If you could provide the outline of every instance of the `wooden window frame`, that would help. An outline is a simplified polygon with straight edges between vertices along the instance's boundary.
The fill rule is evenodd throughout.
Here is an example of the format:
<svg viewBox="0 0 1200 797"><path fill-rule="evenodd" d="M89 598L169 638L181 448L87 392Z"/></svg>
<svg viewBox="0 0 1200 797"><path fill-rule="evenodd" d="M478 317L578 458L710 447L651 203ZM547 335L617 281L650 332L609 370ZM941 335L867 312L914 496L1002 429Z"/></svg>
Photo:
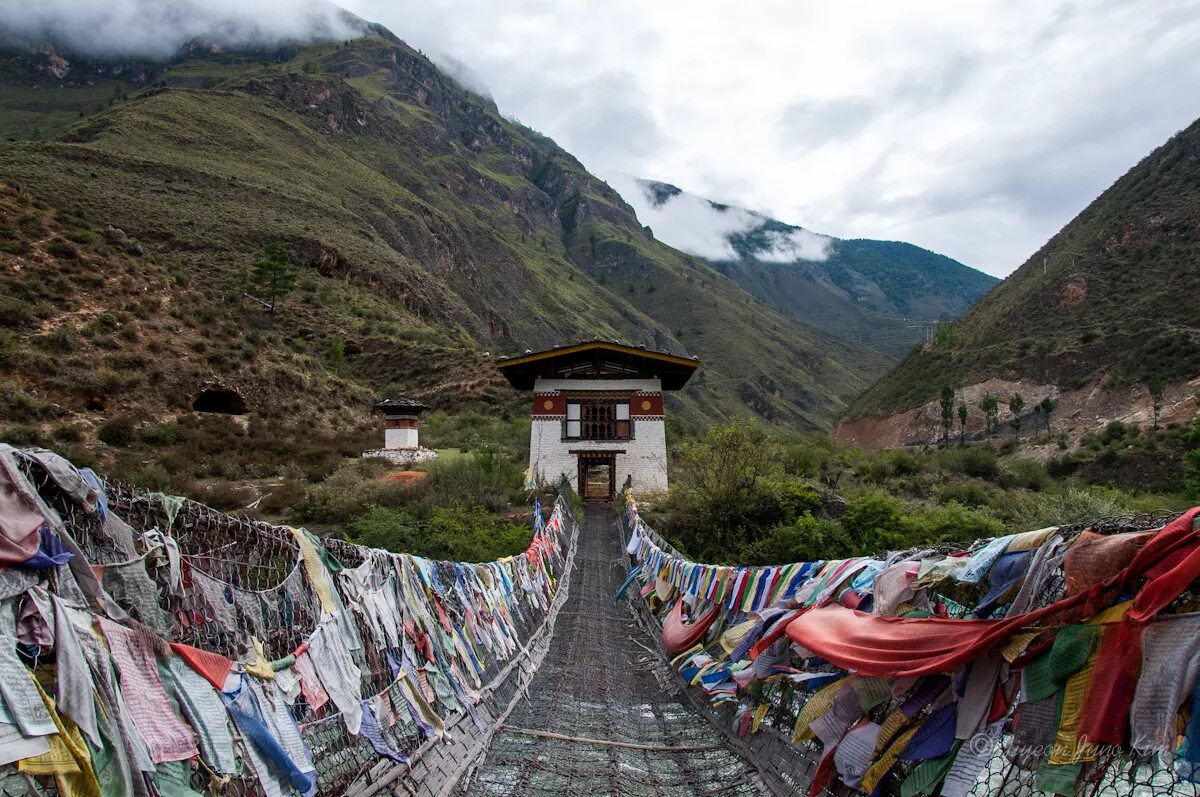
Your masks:
<svg viewBox="0 0 1200 797"><path fill-rule="evenodd" d="M628 400L601 398L593 399L573 398L567 400L565 417L562 423L562 441L627 441L635 439L635 423L631 416L632 410ZM570 434L572 424L579 424L578 435ZM578 419L572 418L572 407L578 408ZM621 404L625 409L625 418L619 419Z"/></svg>

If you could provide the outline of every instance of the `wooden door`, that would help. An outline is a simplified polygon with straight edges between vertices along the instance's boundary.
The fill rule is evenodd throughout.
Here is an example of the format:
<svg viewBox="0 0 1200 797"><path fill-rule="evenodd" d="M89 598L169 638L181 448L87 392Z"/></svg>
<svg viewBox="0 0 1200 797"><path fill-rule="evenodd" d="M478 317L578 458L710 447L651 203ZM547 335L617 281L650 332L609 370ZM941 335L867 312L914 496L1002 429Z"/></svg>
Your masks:
<svg viewBox="0 0 1200 797"><path fill-rule="evenodd" d="M589 501L611 501L614 493L615 467L615 457L597 458L580 458L580 491L583 498Z"/></svg>

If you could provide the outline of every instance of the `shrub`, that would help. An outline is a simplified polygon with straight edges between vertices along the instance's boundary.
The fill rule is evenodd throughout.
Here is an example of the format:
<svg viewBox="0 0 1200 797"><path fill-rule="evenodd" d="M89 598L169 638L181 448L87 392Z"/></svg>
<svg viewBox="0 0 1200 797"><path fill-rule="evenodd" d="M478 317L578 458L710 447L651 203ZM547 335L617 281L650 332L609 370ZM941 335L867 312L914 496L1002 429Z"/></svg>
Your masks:
<svg viewBox="0 0 1200 797"><path fill-rule="evenodd" d="M146 444L156 446L165 446L175 444L180 439L180 428L177 423L168 422L146 427L139 432L139 439Z"/></svg>
<svg viewBox="0 0 1200 797"><path fill-rule="evenodd" d="M324 481L309 488L295 508L298 519L321 523L348 523L366 512L369 507L399 508L410 499L412 488L379 478L391 468L384 460L363 459L348 462L339 467Z"/></svg>
<svg viewBox="0 0 1200 797"><path fill-rule="evenodd" d="M1005 521L1011 531L1020 531L1092 520L1109 516L1125 514L1130 511L1128 498L1116 490L1097 487L1072 487L1061 490L1036 493L1028 492L1014 492L1007 495L1007 500L995 508L996 513Z"/></svg>
<svg viewBox="0 0 1200 797"><path fill-rule="evenodd" d="M44 350L57 353L69 353L77 350L79 343L74 331L66 325L62 325L50 332L34 338L34 343Z"/></svg>
<svg viewBox="0 0 1200 797"><path fill-rule="evenodd" d="M355 540L361 544L402 552L408 552L429 558L453 561L488 561L520 553L527 548L532 537L532 530L523 524L488 512L480 508L435 508L427 520L421 522L407 511L374 506L352 524Z"/></svg>
<svg viewBox="0 0 1200 797"><path fill-rule="evenodd" d="M989 446L970 446L962 448L947 450L938 455L941 468L946 471L963 475L969 477L994 481L999 477L1001 470L999 458L995 450Z"/></svg>
<svg viewBox="0 0 1200 797"><path fill-rule="evenodd" d="M14 297L0 297L0 326L16 329L31 325L36 320L34 314L30 311L28 303Z"/></svg>
<svg viewBox="0 0 1200 797"><path fill-rule="evenodd" d="M132 420L125 416L118 416L107 420L100 425L96 436L103 442L114 447L126 447L132 444L135 438L135 428Z"/></svg>
<svg viewBox="0 0 1200 797"><path fill-rule="evenodd" d="M1013 459L1005 462L998 483L1007 490L1017 488L1037 491L1045 489L1052 484L1052 479L1044 466L1034 460L1024 459Z"/></svg>
<svg viewBox="0 0 1200 797"><path fill-rule="evenodd" d="M74 259L79 255L76 249L70 242L60 239L53 239L44 246L46 252L59 259Z"/></svg>
<svg viewBox="0 0 1200 797"><path fill-rule="evenodd" d="M83 436L81 429L77 425L71 424L62 424L54 428L53 435L56 441L70 443L78 442L82 440Z"/></svg>
<svg viewBox="0 0 1200 797"><path fill-rule="evenodd" d="M159 491L165 490L171 485L171 476L161 463L151 463L127 473L125 477L134 486L145 489ZM230 508L220 506L216 504L211 505L217 508Z"/></svg>
<svg viewBox="0 0 1200 797"><path fill-rule="evenodd" d="M228 481L220 481L207 486L204 491L204 502L217 509L227 511L243 509L258 496L253 487Z"/></svg>
<svg viewBox="0 0 1200 797"><path fill-rule="evenodd" d="M849 539L841 524L836 521L814 518L810 512L789 523L775 526L764 536L744 549L739 559L746 564L776 564L844 558L851 555L852 547Z"/></svg>
<svg viewBox="0 0 1200 797"><path fill-rule="evenodd" d="M38 398L24 390L15 383L5 380L0 380L0 418L12 422L27 422L40 420L52 417L56 414L55 406Z"/></svg>
<svg viewBox="0 0 1200 797"><path fill-rule="evenodd" d="M23 446L36 445L42 443L42 436L40 430L36 426L21 424L13 424L0 433L0 440L15 446Z"/></svg>
<svg viewBox="0 0 1200 797"><path fill-rule="evenodd" d="M970 544L973 540L1002 536L1006 530L1005 523L986 513L972 510L958 503L949 503L943 506L911 514L905 521L906 546L942 543Z"/></svg>
<svg viewBox="0 0 1200 797"><path fill-rule="evenodd" d="M1200 450L1188 452L1184 456L1184 491L1189 498L1196 500L1200 500Z"/></svg>
<svg viewBox="0 0 1200 797"><path fill-rule="evenodd" d="M435 460L426 467L430 477L430 485L443 499L469 506L482 506L494 511L502 511L507 508L509 496L513 489L521 485L523 472L520 467L503 458L492 448L481 448L468 455L445 460Z"/></svg>
<svg viewBox="0 0 1200 797"><path fill-rule="evenodd" d="M968 481L949 484L940 487L937 492L937 499L939 503L944 504L955 503L967 507L975 508L986 507L992 499L992 492L986 485L976 481Z"/></svg>
<svg viewBox="0 0 1200 797"><path fill-rule="evenodd" d="M773 509L784 523L790 523L807 513L812 513L819 509L822 503L821 497L816 490L801 480L792 479L790 480L777 480L764 483L764 489L773 504Z"/></svg>
<svg viewBox="0 0 1200 797"><path fill-rule="evenodd" d="M865 552L878 552L903 547L903 508L897 500L882 493L869 492L850 500L840 521L856 551Z"/></svg>

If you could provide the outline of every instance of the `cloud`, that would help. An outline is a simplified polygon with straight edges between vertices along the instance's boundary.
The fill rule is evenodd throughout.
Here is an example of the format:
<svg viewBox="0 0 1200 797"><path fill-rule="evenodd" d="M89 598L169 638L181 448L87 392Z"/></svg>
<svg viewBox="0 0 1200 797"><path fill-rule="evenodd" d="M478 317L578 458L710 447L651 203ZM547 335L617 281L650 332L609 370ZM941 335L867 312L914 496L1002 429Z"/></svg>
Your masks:
<svg viewBox="0 0 1200 797"><path fill-rule="evenodd" d="M818 4L763 0L749 9L719 0L653 4L629 0L589 3L578 0L349 0L352 10L383 23L417 46L452 52L486 77L501 110L548 134L612 183L619 172L655 176L705 195L839 236L908 240L1001 276L1016 267L1117 177L1200 113L1195 100L1200 70L1194 51L1200 36L1200 0L1123 0L1080 5L1070 0L914 0L910 2ZM721 244L706 233L689 246L711 252ZM646 218L665 237L670 222Z"/></svg>
<svg viewBox="0 0 1200 797"><path fill-rule="evenodd" d="M786 231L771 230L766 232L767 248L756 253L756 259L767 262L785 263L798 261L824 261L829 257L832 242L832 238L801 229Z"/></svg>
<svg viewBox="0 0 1200 797"><path fill-rule="evenodd" d="M353 38L361 33L361 22L334 5L322 0L106 0L37 0L33 2L0 2L0 30L6 40L34 44L52 42L73 52L99 56L171 57L187 42L197 38L216 41L228 46L271 45L283 39L303 41Z"/></svg>
<svg viewBox="0 0 1200 797"><path fill-rule="evenodd" d="M759 214L734 206L716 205L708 200L685 192L676 193L663 190L655 191L653 184L629 175L620 174L609 177L608 183L634 208L640 221L651 227L657 239L682 251L713 261L739 260L740 256L729 239L751 232L768 220ZM757 259L768 262L793 262L797 260L823 260L828 257L832 241L829 237L801 229L788 230L767 230L763 235L766 246L754 254Z"/></svg>
<svg viewBox="0 0 1200 797"><path fill-rule="evenodd" d="M343 0L350 11L387 26L475 91L489 90L500 111L554 138L594 172L613 181L619 173L654 176L735 205L838 236L908 240L1001 276L1012 270L1131 166L1200 114L1195 88L1199 85L1200 0L1012 0L810 3L764 0L748 8L718 0L695 0L687 4L567 0ZM218 31L244 42L347 34L329 5L309 0L0 0L0 28L33 39L52 31L80 47L166 56L188 39ZM713 252L713 232L704 232L694 246Z"/></svg>

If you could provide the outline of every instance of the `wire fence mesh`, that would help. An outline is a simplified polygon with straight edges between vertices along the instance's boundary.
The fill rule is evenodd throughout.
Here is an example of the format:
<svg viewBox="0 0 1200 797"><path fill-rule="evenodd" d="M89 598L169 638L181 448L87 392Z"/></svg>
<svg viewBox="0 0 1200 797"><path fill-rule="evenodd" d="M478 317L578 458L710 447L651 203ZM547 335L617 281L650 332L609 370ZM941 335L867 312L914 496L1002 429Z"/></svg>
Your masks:
<svg viewBox="0 0 1200 797"><path fill-rule="evenodd" d="M722 732L727 742L753 763L766 783L776 794L818 794L842 796L857 793L835 780L829 787L810 790L825 749L818 740L798 741L792 740L798 717L815 694L785 680L758 684L735 701L712 705L699 689L684 690L694 709ZM1069 793L1079 797L1200 797L1200 784L1181 778L1170 757L1109 747L1083 766L1079 779ZM1053 793L1038 789L1038 773L1044 758L1041 747L1032 757L1015 742L1011 724L1019 699L1012 699L1003 733L987 747L986 764L974 782L961 792L968 797L1052 797ZM1058 528L1067 545L1085 531L1106 535L1159 529L1179 515L1168 511L1099 519ZM647 601L632 592L628 601L651 637L660 638L666 607L653 611ZM1063 597L1067 583L1060 563L1045 579L1030 608L1043 607ZM916 763L900 762L885 775L872 793L897 796ZM875 707L866 715L869 721L883 725L908 696L907 691ZM1194 584L1174 601L1168 612L1193 610L1200 599ZM757 732L749 734L745 719L756 709L766 710ZM810 672L842 673L837 667L809 662L805 669ZM714 629L713 634L746 618L738 613ZM674 555L680 554L656 533L655 544ZM978 598L981 587L957 596L967 603ZM632 531L626 517L621 523L626 540ZM1003 617L1006 609L1002 606L990 616ZM667 656L660 643L658 652Z"/></svg>
<svg viewBox="0 0 1200 797"><path fill-rule="evenodd" d="M382 758L363 735L352 735L334 705L310 706L303 691L288 706L316 768L317 794L438 794L481 754L492 725L519 697L548 647L554 617L565 598L550 589L568 571L574 554L575 524L568 501L559 498L555 534L547 534L539 520L532 553L506 562L515 583L508 604L488 606L455 563L431 562L428 588L417 593L403 589L406 574L415 580L414 559L330 539L322 541L330 564L332 594L363 644L352 654L361 679L355 691L382 708L382 741L411 762L407 767ZM164 641L184 644L238 660L257 639L267 660L283 666L313 633L322 615L322 600L310 578L296 530L222 513L195 502L107 482L100 512L67 493L39 460L15 453L20 472L62 522L59 533L76 541L106 591L134 620ZM436 659L414 669L416 684L451 732L440 742L419 727L400 691L399 650L363 606L370 591L383 591L407 623L419 612L437 613L446 629L459 629L468 657L450 658L433 646ZM239 772L223 780L202 765L192 771L191 786L201 792L239 797L272 797L247 761L245 742L238 741ZM58 795L53 776L33 776L9 765L0 767L0 796ZM510 636L508 651L470 634L470 630L490 622ZM50 682L53 678L53 654L25 662ZM51 588L66 589L72 583L64 565L51 575ZM419 626L401 629L405 637L420 633ZM504 612L502 626L496 622L495 612Z"/></svg>

